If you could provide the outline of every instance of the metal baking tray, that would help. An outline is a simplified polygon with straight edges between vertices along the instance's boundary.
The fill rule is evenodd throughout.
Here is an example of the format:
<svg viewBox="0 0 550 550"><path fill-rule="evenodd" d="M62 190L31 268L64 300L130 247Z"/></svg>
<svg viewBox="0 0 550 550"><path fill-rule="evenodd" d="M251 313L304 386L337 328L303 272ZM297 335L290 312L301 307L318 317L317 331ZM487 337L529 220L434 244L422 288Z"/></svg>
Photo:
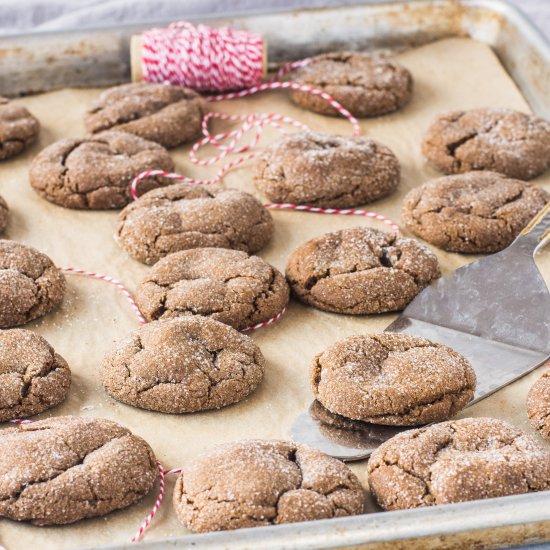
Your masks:
<svg viewBox="0 0 550 550"><path fill-rule="evenodd" d="M534 111L542 116L550 117L550 44L518 10L502 0L410 0L406 2L354 5L344 7L256 13L201 19L211 24L228 24L262 33L268 42L270 62L282 62L333 49L384 49L401 50L451 36L471 37L492 47ZM487 548L531 542L550 541L550 492L546 492L397 512L372 513L353 517L201 535L192 535L159 541L144 541L139 544L143 549L188 548L216 548L239 549L258 547L263 549L356 548L380 549L471 548ZM14 96L40 92L65 87L85 87L110 85L130 80L129 42L131 35L142 30L140 26L114 27L62 33L40 33L0 37L0 95ZM133 545L117 545L110 548L124 549ZM167 22L148 22L146 27Z"/></svg>

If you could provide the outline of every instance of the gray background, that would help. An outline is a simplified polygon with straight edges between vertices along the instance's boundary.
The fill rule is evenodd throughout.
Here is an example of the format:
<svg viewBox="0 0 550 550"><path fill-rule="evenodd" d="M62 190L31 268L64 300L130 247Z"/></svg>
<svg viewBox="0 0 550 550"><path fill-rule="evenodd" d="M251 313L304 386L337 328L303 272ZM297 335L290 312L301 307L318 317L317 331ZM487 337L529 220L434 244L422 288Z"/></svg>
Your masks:
<svg viewBox="0 0 550 550"><path fill-rule="evenodd" d="M119 23L146 23L150 21L181 19L189 15L216 14L235 12L278 10L295 7L318 7L362 3L360 0L273 0L77 0L0 0L0 34L11 34L35 30L61 30L112 25ZM550 35L550 0L508 0L527 14L548 38ZM366 3L372 3L381 0L361 0Z"/></svg>

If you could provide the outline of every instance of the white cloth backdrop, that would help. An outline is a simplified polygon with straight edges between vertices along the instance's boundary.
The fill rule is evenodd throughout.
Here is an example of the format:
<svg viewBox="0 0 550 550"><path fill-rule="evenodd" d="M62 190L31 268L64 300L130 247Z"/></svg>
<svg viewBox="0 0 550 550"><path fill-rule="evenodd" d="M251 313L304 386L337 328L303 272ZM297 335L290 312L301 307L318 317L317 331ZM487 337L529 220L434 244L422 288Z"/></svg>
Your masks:
<svg viewBox="0 0 550 550"><path fill-rule="evenodd" d="M215 14L234 12L279 10L289 7L317 7L344 4L352 4L355 0L0 0L0 35L36 30L63 30L89 27L98 27L120 23L145 23L164 20L181 19L188 15ZM546 36L550 36L550 0L510 0L531 17ZM362 0L366 3L372 0Z"/></svg>

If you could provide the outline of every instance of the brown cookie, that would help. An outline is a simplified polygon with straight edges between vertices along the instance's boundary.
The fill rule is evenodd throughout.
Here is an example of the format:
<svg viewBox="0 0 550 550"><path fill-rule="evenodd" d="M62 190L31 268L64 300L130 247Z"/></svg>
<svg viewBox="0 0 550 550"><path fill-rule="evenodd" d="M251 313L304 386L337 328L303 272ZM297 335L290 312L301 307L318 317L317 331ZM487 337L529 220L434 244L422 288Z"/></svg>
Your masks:
<svg viewBox="0 0 550 550"><path fill-rule="evenodd" d="M289 135L267 148L257 164L254 179L255 185L271 202L306 204L326 208L347 208L357 206L377 200L390 194L395 190L399 182L400 170L399 162L389 148L373 140L363 137L349 137L309 132L303 132Z"/></svg>
<svg viewBox="0 0 550 550"><path fill-rule="evenodd" d="M117 400L140 408L169 413L186 413L220 408L239 402L255 390L261 381L265 368L265 360L260 350L251 339L228 326L205 317L197 316L148 323L135 332L118 347L104 358L102 380L106 391Z"/></svg>
<svg viewBox="0 0 550 550"><path fill-rule="evenodd" d="M4 232L7 226L9 218L9 209L7 204L3 197L0 196L0 233Z"/></svg>
<svg viewBox="0 0 550 550"><path fill-rule="evenodd" d="M447 346L430 342L426 339L403 334L384 332L386 333L353 336L340 340L314 358L311 374L311 382L315 398L330 411L351 419L377 424L406 426L430 423L448 419L462 409L473 397L476 384L475 372L464 357Z"/></svg>
<svg viewBox="0 0 550 550"><path fill-rule="evenodd" d="M429 283L440 275L437 258L431 251L416 241L366 227L357 227L326 234L308 241L297 248L289 257L286 269L286 277L297 300L326 311L350 314L370 314L401 310Z"/></svg>
<svg viewBox="0 0 550 550"><path fill-rule="evenodd" d="M204 247L216 247L240 250L250 253L258 251L270 241L273 233L273 221L270 213L253 195L234 189L210 189L190 184L182 183L150 191L121 211L116 237L121 246L134 258L142 263L153 264L168 254L183 250Z"/></svg>
<svg viewBox="0 0 550 550"><path fill-rule="evenodd" d="M489 418L465 418L407 431L393 437L374 451L368 463L368 479L370 487L380 505L388 511L519 494L550 489L550 453L538 445L536 441L509 424L500 420Z"/></svg>
<svg viewBox="0 0 550 550"><path fill-rule="evenodd" d="M289 302L289 289L285 279L281 273L258 256L249 256L245 252L218 248L198 248L170 254L158 262L149 272L136 291L136 301L145 318L151 320L195 315L206 316L241 330L270 319L278 314Z"/></svg>
<svg viewBox="0 0 550 550"><path fill-rule="evenodd" d="M306 84L326 92L356 117L365 117L376 116L392 112L404 106L411 98L413 83L411 74L405 67L382 57L365 53L344 51L324 54L313 57L309 63L303 67L295 69L288 74L288 79L299 83ZM291 99L301 107L321 114L337 116L338 112L325 100L318 96L294 89L291 93Z"/></svg>
<svg viewBox="0 0 550 550"><path fill-rule="evenodd" d="M0 516L19 521L30 521L36 525L48 525L72 523L81 519L100 516L138 502L151 490L157 476L156 458L148 444L125 428L109 420L68 416L64 416L0 430Z"/></svg>
<svg viewBox="0 0 550 550"><path fill-rule="evenodd" d="M530 179L540 174L550 167L550 122L540 118L508 109L494 108L486 108L467 111L455 111L439 116L428 129L422 144L422 152L431 164L437 169L447 174L461 173L473 170L490 170L499 172L511 178Z"/></svg>
<svg viewBox="0 0 550 550"><path fill-rule="evenodd" d="M40 152L33 162L30 171L30 184L43 197L49 201L68 208L85 209L106 209L121 208L132 201L130 190L132 179L147 169L174 170L174 163L166 150L160 145L125 132L107 131L90 137L80 139L66 138L52 144ZM141 194L167 181L153 178L140 181L139 190Z"/></svg>
<svg viewBox="0 0 550 550"><path fill-rule="evenodd" d="M36 415L63 402L67 396L71 381L71 372L65 360L58 354L54 350L44 338L39 335L24 329L0 330L0 422Z"/></svg>
<svg viewBox="0 0 550 550"><path fill-rule="evenodd" d="M13 241L5 240L0 240L0 328L6 328L21 325L44 315L52 310L60 304L63 298L66 284L64 276L48 257L35 249Z"/></svg>
<svg viewBox="0 0 550 550"><path fill-rule="evenodd" d="M504 249L513 241L527 224L546 204L550 199L550 195L542 188L489 171L474 171L463 174L442 177L428 182L410 191L405 198L401 211L402 218L406 226L411 232L432 244L447 251L467 253L490 253Z"/></svg>
<svg viewBox="0 0 550 550"><path fill-rule="evenodd" d="M0 97L0 160L8 159L20 153L36 140L40 127L38 120L24 107L11 102L4 97Z"/></svg>
<svg viewBox="0 0 550 550"><path fill-rule="evenodd" d="M84 123L87 130L92 133L113 129L127 132L158 143L169 148L194 140L200 134L202 118L206 110L206 103L197 93L190 89L182 87L142 82L120 85L104 91L85 114Z"/></svg>
<svg viewBox="0 0 550 550"><path fill-rule="evenodd" d="M283 441L255 440L245 440L219 446L198 458L179 476L174 490L173 503L179 519L194 532L216 531L288 523L354 515L363 513L364 493L359 480L344 463L315 449Z"/></svg>
<svg viewBox="0 0 550 550"><path fill-rule="evenodd" d="M550 439L550 370L547 368L542 376L531 388L528 394L527 401L527 410L529 418L531 422L544 438Z"/></svg>

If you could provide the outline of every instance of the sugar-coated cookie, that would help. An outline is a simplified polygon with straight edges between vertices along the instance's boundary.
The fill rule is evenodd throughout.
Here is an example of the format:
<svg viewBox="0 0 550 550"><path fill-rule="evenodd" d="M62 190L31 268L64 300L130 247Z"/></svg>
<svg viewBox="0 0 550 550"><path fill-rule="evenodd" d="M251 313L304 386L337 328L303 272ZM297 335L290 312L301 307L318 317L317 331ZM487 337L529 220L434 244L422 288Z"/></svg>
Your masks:
<svg viewBox="0 0 550 550"><path fill-rule="evenodd" d="M550 489L550 452L538 445L536 441L506 422L490 418L464 418L404 432L393 437L373 452L367 466L369 485L379 504L386 510L395 510L466 501L546 490Z"/></svg>
<svg viewBox="0 0 550 550"><path fill-rule="evenodd" d="M287 75L288 79L320 89L330 95L356 117L366 117L382 115L400 109L408 102L412 94L413 82L410 72L400 64L383 57L366 53L342 51L324 54L313 57L305 66L293 70ZM298 90L292 90L291 95L292 100L301 107L323 114L336 116L338 112L324 99L316 95Z"/></svg>
<svg viewBox="0 0 550 550"><path fill-rule="evenodd" d="M550 122L538 117L508 109L498 108L483 108L466 111L455 111L441 115L429 127L422 143L422 152L430 163L437 169L447 174L461 173L473 170L489 170L501 173L509 177L527 180L540 174L550 167Z"/></svg>
<svg viewBox="0 0 550 550"><path fill-rule="evenodd" d="M257 188L272 202L305 204L325 208L347 208L361 205L375 201L392 193L399 183L400 169L398 160L389 148L367 137L343 136L305 132L301 132L288 135L266 149L257 163L254 181Z"/></svg>
<svg viewBox="0 0 550 550"><path fill-rule="evenodd" d="M258 256L251 256L241 251L216 248L198 248L170 254L161 260L152 268L138 287L136 293L136 301L145 318L149 320L198 315L207 316L241 330L268 320L278 314L289 302L289 288L284 276L276 269Z"/></svg>
<svg viewBox="0 0 550 550"><path fill-rule="evenodd" d="M252 392L261 382L265 367L265 361L260 350L251 338L226 325L202 316L153 321L143 326L105 357L102 370L102 382L108 393L117 400L140 408L169 413L184 413L220 408L240 401Z"/></svg>
<svg viewBox="0 0 550 550"><path fill-rule="evenodd" d="M245 440L219 446L193 461L176 482L173 499L174 506L179 519L190 529L195 532L217 531L356 515L363 512L364 498L363 489L358 479L344 463L317 450L285 441Z"/></svg>
<svg viewBox="0 0 550 550"><path fill-rule="evenodd" d="M289 257L286 269L286 277L296 298L309 305L331 312L351 314L370 314L401 310L425 287L440 274L436 256L428 249L413 239L399 237L394 234L365 227L358 227L329 233L310 240L298 247Z"/></svg>

